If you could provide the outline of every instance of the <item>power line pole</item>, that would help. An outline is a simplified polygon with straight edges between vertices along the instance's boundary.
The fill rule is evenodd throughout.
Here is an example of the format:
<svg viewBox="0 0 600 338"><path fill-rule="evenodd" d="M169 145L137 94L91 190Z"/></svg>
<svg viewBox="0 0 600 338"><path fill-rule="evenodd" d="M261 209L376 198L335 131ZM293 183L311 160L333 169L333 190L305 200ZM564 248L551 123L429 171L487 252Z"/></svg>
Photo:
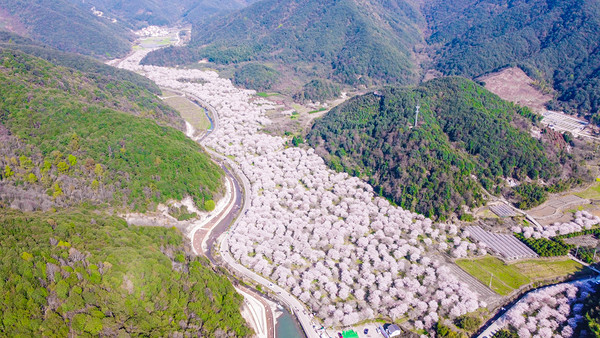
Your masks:
<svg viewBox="0 0 600 338"><path fill-rule="evenodd" d="M416 106L416 110L415 121L414 125L415 129L417 127L418 117L420 106L418 103Z"/></svg>
<svg viewBox="0 0 600 338"><path fill-rule="evenodd" d="M492 285L493 273L490 272L490 281L489 286L490 290L492 289Z"/></svg>

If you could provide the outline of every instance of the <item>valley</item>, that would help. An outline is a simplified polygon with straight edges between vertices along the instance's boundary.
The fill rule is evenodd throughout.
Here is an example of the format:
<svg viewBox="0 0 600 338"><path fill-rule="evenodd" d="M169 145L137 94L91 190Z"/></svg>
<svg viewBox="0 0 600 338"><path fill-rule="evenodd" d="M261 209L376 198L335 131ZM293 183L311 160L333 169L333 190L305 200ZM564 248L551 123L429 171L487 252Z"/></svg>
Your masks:
<svg viewBox="0 0 600 338"><path fill-rule="evenodd" d="M387 1L256 0L155 2L151 0L23 1L0 1L0 253L0 287L5 301L0 305L0 332L9 336L89 336L326 337L600 337L600 180L597 41L592 38L600 29L600 5L584 2L467 0Z"/></svg>
<svg viewBox="0 0 600 338"><path fill-rule="evenodd" d="M267 251L256 251L249 248L261 247L259 243L267 239L277 247L281 242L275 237L256 237L258 241L253 243L247 241L247 237L250 233L259 234L262 227L268 226L271 231L283 231L294 223L281 223L282 216L291 212L298 217L300 210L293 211L299 204L293 204L294 198L284 204L276 199L266 199L270 195L275 197L286 191L294 197L306 190L309 195L300 199L311 206L304 211L310 216L310 212L326 201L319 202L319 195L310 196L310 191L293 184L298 179L304 185L314 185L316 177L334 179L331 183L333 203L321 211L321 216L331 212L349 225L338 224L337 232L360 220L351 220L353 210L360 210L348 203L347 209L339 209L334 205L351 201L358 205L365 203L365 207L370 204L369 199L357 199L344 195L336 202L334 196L343 191L338 192L339 186L349 185L359 193L361 189L377 201L370 187L342 174L336 174L325 167L311 149L305 150L286 147L285 139L260 132L272 128L273 122L264 114L274 109L274 102L253 92L235 88L228 81L220 79L214 72L197 70L181 70L170 68L137 65L145 52L138 51L120 63L120 67L133 70L154 80L161 86L187 94L208 106L218 118L219 127L200 141L213 151L226 155L223 159L227 159L233 167L240 171L245 188L245 202L240 214L230 229L219 240L217 259L226 262L238 277L246 276L254 283L258 283L261 289L280 299L298 316L306 334L310 337L325 334L330 336L335 335L328 326L336 323L324 321L325 329L315 331L313 327L319 328L324 323L304 314L316 313L319 317L327 312L317 312L320 305L304 295L301 288L298 294L293 294L294 290L280 287L277 284L290 285L290 278L294 279L311 273L310 267L301 274L294 272L301 267L302 260L295 261L294 269L285 273L284 265L271 267L269 262L277 258ZM438 243L435 250L427 250L420 246L416 247L417 252L434 261L441 258L438 249L454 257L471 256L479 250L485 254L485 250L469 244L469 235L450 225L446 230L449 234L456 233L464 239L458 242L454 240L449 247L436 233L431 239L426 237L425 243ZM317 246L310 249L305 248L300 251L281 252L289 257L300 254L299 258L319 262L318 250L322 250ZM352 314L344 311L339 318L347 330L352 322ZM554 275L536 276L536 281L545 281L563 278L564 271ZM311 164L301 171L303 175L291 175L290 168L304 168L304 160ZM309 240L316 229L289 234L294 237L308 235ZM351 249L360 242L358 241L335 250L340 253ZM258 228L254 223L259 215L262 220L271 219L270 223L263 223ZM252 260L253 253L261 253L266 260ZM418 265L419 260L412 260L411 248L407 254L410 263ZM502 302L497 296L488 299L499 306ZM307 249L315 252L317 257L304 256ZM533 261L529 266L523 263L525 271L531 271L531 264L536 265ZM375 318L391 316L380 313L374 312ZM472 294L479 299L487 298L482 293L477 296L477 291ZM317 288L317 292L329 286L325 283ZM268 207L258 213L255 208L259 206ZM271 218L270 213L277 212L277 220ZM263 275L264 271L273 271L274 275ZM309 303L300 303L296 297L300 297ZM423 236L431 236L426 227ZM396 316L396 309L390 309L392 316ZM475 281L474 290L482 286ZM268 184L269 179L281 183ZM360 233L353 233L350 238L355 238ZM381 208L380 204L385 200L376 203L377 208ZM329 249L325 255L335 254ZM466 284L462 284L461 289L469 288ZM397 232L396 236L403 237L402 232ZM439 270L444 266L432 266ZM454 265L451 259L446 264ZM343 274L339 273L337 278L342 278ZM243 241L244 245L239 246L239 241ZM396 208L386 203L388 208ZM354 329L364 329L363 325ZM187 133L192 137L196 133ZM348 265L352 270L352 266L348 260ZM487 306L483 303L475 306ZM371 326L372 332L377 326ZM294 164L289 167L291 159ZM386 232L392 230L384 227ZM335 292L344 292L342 289ZM256 170L260 171L259 177ZM575 267L574 271L581 268ZM331 269L331 263L327 263ZM448 270L444 270L447 276ZM461 250L466 250L463 254Z"/></svg>

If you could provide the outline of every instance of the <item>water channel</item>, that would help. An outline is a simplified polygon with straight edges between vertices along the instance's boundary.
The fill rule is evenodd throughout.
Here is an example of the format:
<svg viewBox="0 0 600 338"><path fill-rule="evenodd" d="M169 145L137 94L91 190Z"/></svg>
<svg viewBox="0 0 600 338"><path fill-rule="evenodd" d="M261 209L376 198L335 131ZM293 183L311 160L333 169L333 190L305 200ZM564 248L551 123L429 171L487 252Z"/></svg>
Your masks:
<svg viewBox="0 0 600 338"><path fill-rule="evenodd" d="M283 312L276 320L275 337L278 338L301 338L305 337L303 331L294 319L290 312L284 308L279 310Z"/></svg>

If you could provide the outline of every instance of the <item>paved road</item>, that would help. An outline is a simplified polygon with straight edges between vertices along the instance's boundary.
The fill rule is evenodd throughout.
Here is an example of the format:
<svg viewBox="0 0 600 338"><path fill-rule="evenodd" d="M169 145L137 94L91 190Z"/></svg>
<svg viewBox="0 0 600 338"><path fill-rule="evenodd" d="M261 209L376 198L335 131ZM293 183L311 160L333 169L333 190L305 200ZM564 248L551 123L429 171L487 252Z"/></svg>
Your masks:
<svg viewBox="0 0 600 338"><path fill-rule="evenodd" d="M230 209L226 208L219 216L217 216L213 222L219 221L215 226L211 224L210 228L212 229L206 242L206 246L204 252L209 259L213 264L217 264L213 256L213 251L215 243L218 237L228 230L234 219L238 216L242 206L243 201L242 197L243 193L240 188L238 181L226 166L221 165L227 175L233 183L232 200L233 205ZM223 214L227 212L224 216Z"/></svg>
<svg viewBox="0 0 600 338"><path fill-rule="evenodd" d="M240 285L237 285L236 287L260 302L264 308L266 317L267 325L267 330L266 330L268 338L274 338L275 336L274 314L269 304L265 301L263 297L259 295L255 292Z"/></svg>
<svg viewBox="0 0 600 338"><path fill-rule="evenodd" d="M312 338L317 338L320 336L312 326L317 324L311 320L312 319L308 312L302 303L284 289L274 284L268 280L248 269L234 260L230 254L226 236L221 240L219 252L224 261L236 272L241 275L247 276L263 286L263 288L271 290L281 300L287 305L299 321L307 337Z"/></svg>
<svg viewBox="0 0 600 338"><path fill-rule="evenodd" d="M197 231L194 235L192 244L197 252L203 252L212 264L219 265L213 255L215 243L220 236L229 229L235 219L239 216L244 205L249 205L249 198L241 188L237 178L228 167L224 161L231 162L231 160L213 151L206 149L212 157L220 159L220 166L233 184L231 205L224 208L224 210L203 227L203 230L210 229L206 240L206 231ZM245 292L257 300L264 306L267 323L267 338L275 338L275 329L274 316L270 306L261 295L249 289L238 286ZM210 132L215 130L218 126L218 115L215 108L207 104L197 97L188 93L181 93L190 97L193 103L202 107L209 107L212 117L210 117L212 129L197 141L200 142L210 135ZM202 247L202 242L206 242L206 247ZM168 89L173 91L175 89Z"/></svg>
<svg viewBox="0 0 600 338"><path fill-rule="evenodd" d="M237 163L226 157L213 151L206 149L212 157L220 160L221 166L234 183L235 203L225 218L215 217L219 222L212 230L207 241L205 254L214 265L218 264L213 254L215 244L220 238L219 253L225 263L229 265L231 271L247 277L262 285L264 289L270 289L282 303L286 304L301 325L308 338L319 338L320 336L312 326L318 323L313 322L309 312L299 300L282 288L236 262L230 254L228 244L228 234L227 229L234 231L240 216L250 205L250 196L244 192L250 191L250 183L238 167ZM274 337L273 315L269 306L265 305L267 312L269 337ZM212 116L213 130L218 129L218 114L215 108L206 104ZM186 93L196 105L205 105L204 101L193 95ZM261 303L266 304L260 295L254 292L250 291ZM198 140L200 142L211 134L206 134ZM202 247L196 247L197 252L203 252ZM199 241L193 240L193 245L196 246ZM198 233L194 236L202 235ZM223 163L230 164L227 166Z"/></svg>

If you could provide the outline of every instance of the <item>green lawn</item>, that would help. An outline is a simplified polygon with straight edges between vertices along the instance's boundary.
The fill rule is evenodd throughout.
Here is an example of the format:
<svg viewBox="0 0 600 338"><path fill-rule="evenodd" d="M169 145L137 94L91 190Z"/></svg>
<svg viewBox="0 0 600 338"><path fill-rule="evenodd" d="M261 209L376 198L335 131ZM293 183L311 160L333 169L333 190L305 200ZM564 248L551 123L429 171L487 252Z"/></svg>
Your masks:
<svg viewBox="0 0 600 338"><path fill-rule="evenodd" d="M491 285L492 285L491 289L501 295L506 295L523 285L530 283L530 279L513 266L505 264L500 260L491 256L484 256L486 257L475 259L465 259L457 260L456 263L460 267L479 280L486 286L490 286L490 279L492 279Z"/></svg>
<svg viewBox="0 0 600 338"><path fill-rule="evenodd" d="M316 110L309 111L308 114L312 114L320 112L327 110L327 108L323 107L320 108Z"/></svg>
<svg viewBox="0 0 600 338"><path fill-rule="evenodd" d="M490 279L492 279L492 290L501 295L506 295L522 286L532 282L554 278L571 274L581 269L582 265L572 260L563 258L554 259L550 260L546 259L535 259L522 261L507 265L500 260L491 256L474 259L461 259L456 261L457 265L480 281L486 286L490 286Z"/></svg>

